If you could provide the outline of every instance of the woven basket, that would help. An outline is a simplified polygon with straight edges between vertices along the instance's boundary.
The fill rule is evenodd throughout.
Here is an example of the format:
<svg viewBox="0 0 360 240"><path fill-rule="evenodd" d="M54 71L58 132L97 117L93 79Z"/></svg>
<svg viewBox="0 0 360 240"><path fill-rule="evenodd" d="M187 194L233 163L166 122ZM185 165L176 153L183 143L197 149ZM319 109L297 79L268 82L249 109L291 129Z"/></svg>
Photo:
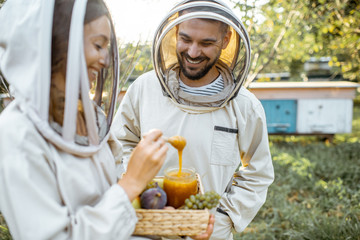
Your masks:
<svg viewBox="0 0 360 240"><path fill-rule="evenodd" d="M137 209L136 214L139 220L136 226L134 234L137 235L148 235L171 236L186 236L197 235L206 231L208 223L209 217L209 210L155 210Z"/></svg>
<svg viewBox="0 0 360 240"><path fill-rule="evenodd" d="M188 236L197 235L205 232L207 228L210 213L207 209L203 210L193 210L153 209L136 209L136 214L138 218L138 222L135 229L134 234L137 235L146 235L169 236ZM196 174L197 178L198 186L198 193L204 194L204 192L201 180L198 174ZM155 177L158 178L163 178L161 177Z"/></svg>

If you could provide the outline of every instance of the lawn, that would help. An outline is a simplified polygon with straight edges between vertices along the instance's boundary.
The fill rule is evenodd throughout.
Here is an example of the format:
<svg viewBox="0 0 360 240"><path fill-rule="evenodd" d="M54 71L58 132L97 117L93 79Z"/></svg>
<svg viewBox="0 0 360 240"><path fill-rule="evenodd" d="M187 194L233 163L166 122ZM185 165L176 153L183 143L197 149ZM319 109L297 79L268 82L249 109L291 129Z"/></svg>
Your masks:
<svg viewBox="0 0 360 240"><path fill-rule="evenodd" d="M243 233L234 235L234 239L249 240L269 239L320 240L332 240L353 239L360 240L360 115L360 106L359 101L355 101L352 133L335 135L333 142L323 141L315 136L270 136L270 143L276 179L269 189L267 201L250 225ZM11 239L4 221L0 216L0 239Z"/></svg>
<svg viewBox="0 0 360 240"><path fill-rule="evenodd" d="M269 188L267 201L253 221L243 233L234 235L234 239L251 240L268 239L325 240L360 239L360 115L360 106L357 102L354 109L352 133L335 135L333 142L323 141L316 137L288 136L270 136L270 144L275 172L275 181Z"/></svg>

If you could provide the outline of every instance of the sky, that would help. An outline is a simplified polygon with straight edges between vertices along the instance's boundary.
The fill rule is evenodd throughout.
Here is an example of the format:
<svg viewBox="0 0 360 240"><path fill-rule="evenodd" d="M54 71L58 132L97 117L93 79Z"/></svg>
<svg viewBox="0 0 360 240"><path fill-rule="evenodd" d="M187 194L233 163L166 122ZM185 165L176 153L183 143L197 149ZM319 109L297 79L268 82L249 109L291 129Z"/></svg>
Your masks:
<svg viewBox="0 0 360 240"><path fill-rule="evenodd" d="M152 41L153 36L156 29L165 16L179 0L105 0L112 14L115 25L116 33L121 42L136 42L140 39L143 41L148 40ZM227 0L223 0L228 6L232 8L234 4Z"/></svg>

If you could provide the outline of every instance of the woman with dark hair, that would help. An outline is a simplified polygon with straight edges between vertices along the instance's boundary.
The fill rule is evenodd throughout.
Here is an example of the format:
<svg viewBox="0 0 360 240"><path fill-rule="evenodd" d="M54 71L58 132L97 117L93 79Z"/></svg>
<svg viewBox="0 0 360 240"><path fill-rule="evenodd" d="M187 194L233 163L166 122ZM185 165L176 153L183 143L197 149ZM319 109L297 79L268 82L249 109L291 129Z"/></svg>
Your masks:
<svg viewBox="0 0 360 240"><path fill-rule="evenodd" d="M115 109L118 83L118 55L114 31L109 11L102 0L13 0L5 3L0 12L0 70L14 89L16 97L0 116L0 209L7 222L10 232L14 239L129 239L134 230L137 219L131 202L145 187L148 182L157 174L166 156L167 147L161 137L161 131L153 130L143 134L143 138L133 152L127 168L127 173L122 176L122 169L116 169L116 162L122 162L122 147L114 137L110 129Z"/></svg>

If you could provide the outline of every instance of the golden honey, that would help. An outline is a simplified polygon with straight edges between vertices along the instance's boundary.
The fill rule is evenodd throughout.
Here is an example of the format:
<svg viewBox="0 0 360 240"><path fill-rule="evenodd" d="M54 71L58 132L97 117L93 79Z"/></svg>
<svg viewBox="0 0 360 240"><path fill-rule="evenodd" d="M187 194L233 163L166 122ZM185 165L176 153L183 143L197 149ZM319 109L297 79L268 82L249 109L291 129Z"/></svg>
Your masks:
<svg viewBox="0 0 360 240"><path fill-rule="evenodd" d="M164 182L164 189L167 195L167 206L171 206L175 208L178 208L184 205L185 199L189 198L191 194L192 195L196 195L198 189L196 176L194 170L189 168L183 168L180 174L178 168L170 168L165 171Z"/></svg>
<svg viewBox="0 0 360 240"><path fill-rule="evenodd" d="M180 177L181 176L182 166L182 154L184 147L185 149L186 143L186 139L184 137L180 136L173 136L168 139L168 141L172 146L178 150L179 164L178 176Z"/></svg>

